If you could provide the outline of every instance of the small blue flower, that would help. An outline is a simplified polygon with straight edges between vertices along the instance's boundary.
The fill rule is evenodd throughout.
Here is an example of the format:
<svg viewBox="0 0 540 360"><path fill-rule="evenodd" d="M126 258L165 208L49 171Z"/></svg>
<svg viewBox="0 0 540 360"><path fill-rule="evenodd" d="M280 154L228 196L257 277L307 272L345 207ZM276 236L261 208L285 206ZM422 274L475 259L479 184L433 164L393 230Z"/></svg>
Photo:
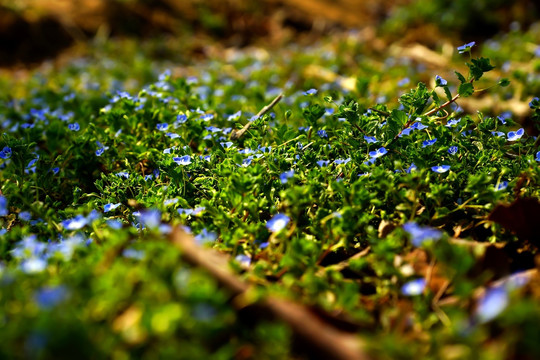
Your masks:
<svg viewBox="0 0 540 360"><path fill-rule="evenodd" d="M121 229L123 225L121 221L114 219L110 219L106 221L107 225L111 228L116 230Z"/></svg>
<svg viewBox="0 0 540 360"><path fill-rule="evenodd" d="M451 128L449 127L454 127L456 125L460 123L461 119L452 119L454 120L449 120L445 126Z"/></svg>
<svg viewBox="0 0 540 360"><path fill-rule="evenodd" d="M31 214L27 211L23 211L19 213L19 218L24 221L28 221L31 220Z"/></svg>
<svg viewBox="0 0 540 360"><path fill-rule="evenodd" d="M364 136L364 140L365 139L367 143L377 143L378 141L375 137L369 136Z"/></svg>
<svg viewBox="0 0 540 360"><path fill-rule="evenodd" d="M122 203L115 203L117 204L109 203L104 206L104 212L108 212L113 210L122 205L120 204Z"/></svg>
<svg viewBox="0 0 540 360"><path fill-rule="evenodd" d="M451 155L455 155L457 153L458 149L458 147L456 146L452 146L448 149L448 153Z"/></svg>
<svg viewBox="0 0 540 360"><path fill-rule="evenodd" d="M72 131L79 131L80 129L80 125L77 123L73 123L68 125L68 129Z"/></svg>
<svg viewBox="0 0 540 360"><path fill-rule="evenodd" d="M251 257L248 256L243 254L242 254L235 256L235 261L237 261L241 266L246 268L250 266L251 262Z"/></svg>
<svg viewBox="0 0 540 360"><path fill-rule="evenodd" d="M408 282L403 285L401 289L402 294L408 296L413 296L422 294L426 286L426 281L424 278L420 278Z"/></svg>
<svg viewBox="0 0 540 360"><path fill-rule="evenodd" d="M153 229L154 229L158 228L161 223L161 213L159 210L155 209L147 209L149 210L144 210L139 212L139 217L138 215L139 220L143 226Z"/></svg>
<svg viewBox="0 0 540 360"><path fill-rule="evenodd" d="M505 133L504 132L496 131L492 131L491 134L496 137L504 137L505 135Z"/></svg>
<svg viewBox="0 0 540 360"><path fill-rule="evenodd" d="M176 134L177 133L168 132L167 131L166 136L171 138L172 139L180 138L180 135Z"/></svg>
<svg viewBox="0 0 540 360"><path fill-rule="evenodd" d="M422 130L428 128L428 126L424 125L419 121L415 121L411 126L412 129L415 130Z"/></svg>
<svg viewBox="0 0 540 360"><path fill-rule="evenodd" d="M284 173L280 174L280 180L283 184L287 183L288 179L292 178L294 175L294 170L289 170L291 171L282 172Z"/></svg>
<svg viewBox="0 0 540 360"><path fill-rule="evenodd" d="M411 236L411 242L413 246L418 247L422 245L425 241L430 240L435 240L433 241L439 240L442 236L442 232L436 229L426 226L421 226L413 222L409 222L403 225L403 229Z"/></svg>
<svg viewBox="0 0 540 360"><path fill-rule="evenodd" d="M1 195L0 196L0 216L7 216L8 214L8 202L5 196Z"/></svg>
<svg viewBox="0 0 540 360"><path fill-rule="evenodd" d="M346 158L348 159L337 159L333 162L337 165L346 164L351 161L351 158Z"/></svg>
<svg viewBox="0 0 540 360"><path fill-rule="evenodd" d="M209 232L206 228L203 228L201 232L202 233L200 233L194 237L194 239L197 243L201 245L206 243L213 242L218 238L217 233L213 232Z"/></svg>
<svg viewBox="0 0 540 360"><path fill-rule="evenodd" d="M498 184L495 188L496 191L498 191L506 189L508 186L508 181L502 181L502 182Z"/></svg>
<svg viewBox="0 0 540 360"><path fill-rule="evenodd" d="M46 310L53 308L59 304L63 302L68 298L69 292L65 286L59 285L61 286L50 287L46 287L42 288L35 293L34 298L39 307Z"/></svg>
<svg viewBox="0 0 540 360"><path fill-rule="evenodd" d="M427 146L432 146L437 140L437 138L435 138L431 140L427 140L423 141L422 146L422 148L429 147Z"/></svg>
<svg viewBox="0 0 540 360"><path fill-rule="evenodd" d="M304 92L303 94L307 96L309 95L313 95L317 94L318 91L316 89L312 88L313 89L310 89Z"/></svg>
<svg viewBox="0 0 540 360"><path fill-rule="evenodd" d="M212 114L205 114L201 116L200 119L204 121L209 121L213 119L214 117L214 115Z"/></svg>
<svg viewBox="0 0 540 360"><path fill-rule="evenodd" d="M12 155L12 149L10 147L6 146L0 152L0 158L5 159L9 159Z"/></svg>
<svg viewBox="0 0 540 360"><path fill-rule="evenodd" d="M538 97L534 97L529 103L529 107L532 109L538 108L540 105L540 98Z"/></svg>
<svg viewBox="0 0 540 360"><path fill-rule="evenodd" d="M497 317L507 306L509 302L508 293L504 288L500 287L492 287L486 291L478 303L475 312L475 317L480 323L484 323L489 321Z"/></svg>
<svg viewBox="0 0 540 360"><path fill-rule="evenodd" d="M122 171L115 174L115 175L119 177L124 177L122 178L128 179L129 177L129 173L127 172Z"/></svg>
<svg viewBox="0 0 540 360"><path fill-rule="evenodd" d="M181 124L185 123L187 120L187 116L184 114L181 114L177 115L176 121L174 125L177 127Z"/></svg>
<svg viewBox="0 0 540 360"><path fill-rule="evenodd" d="M28 274L33 274L42 272L46 269L47 265L47 261L41 258L33 257L22 262L20 266L22 271Z"/></svg>
<svg viewBox="0 0 540 360"><path fill-rule="evenodd" d="M68 219L67 219L61 222L62 226L67 230L79 230L88 224L88 221L86 217L80 214L75 217L76 218Z"/></svg>
<svg viewBox="0 0 540 360"><path fill-rule="evenodd" d="M328 138L328 136L327 132L323 129L317 131L317 135L322 138Z"/></svg>
<svg viewBox="0 0 540 360"><path fill-rule="evenodd" d="M413 163L411 163L411 164L407 170L406 169L406 173L412 173L410 172L415 171L417 170L417 166Z"/></svg>
<svg viewBox="0 0 540 360"><path fill-rule="evenodd" d="M403 129L399 135L399 137L405 136L409 136L410 134L414 129L410 127L406 127L408 128Z"/></svg>
<svg viewBox="0 0 540 360"><path fill-rule="evenodd" d="M540 151L536 153L536 157L535 160L539 162L540 162Z"/></svg>
<svg viewBox="0 0 540 360"><path fill-rule="evenodd" d="M240 110L235 113L229 116L228 115L227 121L235 121L239 119L242 114L242 111Z"/></svg>
<svg viewBox="0 0 540 360"><path fill-rule="evenodd" d="M103 154L106 149L104 148L100 148L96 150L95 153L96 156L101 156Z"/></svg>
<svg viewBox="0 0 540 360"><path fill-rule="evenodd" d="M220 142L220 144L223 148L227 149L233 146L234 144L231 142Z"/></svg>
<svg viewBox="0 0 540 360"><path fill-rule="evenodd" d="M319 160L318 162L317 160L317 165L322 168L323 167L329 166L328 165L330 161L328 160Z"/></svg>
<svg viewBox="0 0 540 360"><path fill-rule="evenodd" d="M192 163L191 161L191 157L189 155L185 155L181 157L174 157L173 160L175 162L179 165L183 165L184 166L188 165Z"/></svg>
<svg viewBox="0 0 540 360"><path fill-rule="evenodd" d="M438 173L442 173L446 172L450 169L450 165L437 165L439 166L434 166L430 169L433 171Z"/></svg>
<svg viewBox="0 0 540 360"><path fill-rule="evenodd" d="M375 159L381 157L387 153L388 151L383 147L380 148L374 151L369 152L369 156L373 159Z"/></svg>
<svg viewBox="0 0 540 360"><path fill-rule="evenodd" d="M245 159L243 159L242 164L239 166L245 167L249 166L252 162L253 158L253 156L249 156Z"/></svg>
<svg viewBox="0 0 540 360"><path fill-rule="evenodd" d="M162 131L166 131L168 128L169 124L167 123L158 123L156 127L158 129L156 130Z"/></svg>
<svg viewBox="0 0 540 360"><path fill-rule="evenodd" d="M282 213L278 213L271 219L267 221L266 226L270 231L274 232L278 232L286 227L289 222L290 222L290 218L286 215Z"/></svg>
<svg viewBox="0 0 540 360"><path fill-rule="evenodd" d="M469 52L471 49L475 44L475 42L472 42L468 43L458 47L457 49L460 54L467 52Z"/></svg>
<svg viewBox="0 0 540 360"><path fill-rule="evenodd" d="M447 81L438 75L436 75L436 80L435 78L436 84L437 87L442 87L447 85Z"/></svg>
<svg viewBox="0 0 540 360"><path fill-rule="evenodd" d="M410 83L410 79L407 77L406 77L402 79L397 82L397 85L400 87L408 85Z"/></svg>
<svg viewBox="0 0 540 360"><path fill-rule="evenodd" d="M507 135L508 141L516 141L520 139L523 135L524 134L524 130L525 129L521 128L514 132L514 131L507 132L509 133Z"/></svg>

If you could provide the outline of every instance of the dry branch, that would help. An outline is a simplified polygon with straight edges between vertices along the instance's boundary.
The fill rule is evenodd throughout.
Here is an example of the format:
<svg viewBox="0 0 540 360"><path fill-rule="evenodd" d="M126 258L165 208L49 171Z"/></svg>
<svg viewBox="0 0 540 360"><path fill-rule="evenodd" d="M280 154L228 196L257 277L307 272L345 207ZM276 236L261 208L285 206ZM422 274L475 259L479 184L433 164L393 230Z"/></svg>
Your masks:
<svg viewBox="0 0 540 360"><path fill-rule="evenodd" d="M270 296L258 304L269 313L286 323L297 336L327 358L349 360L355 360L370 359L364 351L364 344L358 336L336 329L315 316L304 306L282 298ZM195 243L192 237L179 228L174 229L171 239L174 245L180 250L184 260L193 265L204 269L212 276L235 297L241 297L251 290L252 286L238 278L229 268L228 259L224 256L214 251L200 247ZM241 302L232 302L233 306L237 306L237 310L241 310Z"/></svg>

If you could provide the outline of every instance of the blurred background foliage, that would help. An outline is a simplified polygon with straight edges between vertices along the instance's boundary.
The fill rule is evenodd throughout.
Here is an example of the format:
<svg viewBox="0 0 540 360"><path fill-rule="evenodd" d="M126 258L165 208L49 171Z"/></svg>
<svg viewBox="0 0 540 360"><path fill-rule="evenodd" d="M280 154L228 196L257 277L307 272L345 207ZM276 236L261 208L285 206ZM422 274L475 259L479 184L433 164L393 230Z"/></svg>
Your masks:
<svg viewBox="0 0 540 360"><path fill-rule="evenodd" d="M396 1L354 0L275 0L253 1L227 0L39 0L4 0L0 5L0 66L36 63L55 56L74 43L80 43L97 38L123 36L142 38L171 37L181 42L196 36L196 40L189 49L191 55L199 55L203 52L202 45L209 39L217 40L225 47L239 47L263 43L270 46L282 45L291 41L315 41L322 32L343 29L376 29L381 48L390 42L417 42L432 47L439 45L443 39L481 40L516 27L526 27L538 19L540 6L535 0L482 0L478 1L458 0L400 0ZM153 55L169 59L172 50L165 47Z"/></svg>

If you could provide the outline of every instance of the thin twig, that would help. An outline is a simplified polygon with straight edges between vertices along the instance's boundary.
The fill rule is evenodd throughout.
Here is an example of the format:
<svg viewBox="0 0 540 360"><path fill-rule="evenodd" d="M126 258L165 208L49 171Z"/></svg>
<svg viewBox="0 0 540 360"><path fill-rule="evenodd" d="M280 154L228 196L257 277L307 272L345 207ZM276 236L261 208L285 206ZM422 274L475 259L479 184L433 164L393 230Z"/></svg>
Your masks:
<svg viewBox="0 0 540 360"><path fill-rule="evenodd" d="M261 117L274 107L284 96L281 92L277 97L273 99L271 103L262 108L256 116L257 119ZM242 129L238 130L234 130L231 132L230 139L233 140L237 140L248 130L252 123L253 122L247 122Z"/></svg>
<svg viewBox="0 0 540 360"><path fill-rule="evenodd" d="M460 96L460 94L459 93L454 96L454 97L443 104L435 108L424 114L424 116L429 116L439 111L445 107L456 101Z"/></svg>
<svg viewBox="0 0 540 360"><path fill-rule="evenodd" d="M288 324L293 332L306 343L325 358L348 360L357 360L370 359L364 350L364 345L361 339L357 336L337 329L315 316L303 305L275 296L268 296L257 304L265 309L269 313ZM245 307L244 299L249 298L249 292L253 290L252 286L238 278L229 268L228 259L214 251L198 246L192 237L179 228L175 228L171 236L171 241L180 250L184 260L193 265L204 269L232 294L235 300L231 304L239 310Z"/></svg>
<svg viewBox="0 0 540 360"><path fill-rule="evenodd" d="M387 117L391 115L390 113L380 110L373 108L369 108L368 110L374 111L382 115L387 116Z"/></svg>

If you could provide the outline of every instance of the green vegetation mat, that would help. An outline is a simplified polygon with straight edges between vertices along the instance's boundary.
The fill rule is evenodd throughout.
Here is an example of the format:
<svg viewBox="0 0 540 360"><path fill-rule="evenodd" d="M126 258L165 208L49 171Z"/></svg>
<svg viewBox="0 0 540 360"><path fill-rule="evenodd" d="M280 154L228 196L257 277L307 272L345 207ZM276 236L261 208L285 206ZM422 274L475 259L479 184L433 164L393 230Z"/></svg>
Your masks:
<svg viewBox="0 0 540 360"><path fill-rule="evenodd" d="M94 47L86 55L59 66L43 66L20 80L2 75L0 98L0 359L70 359L261 359L310 358L333 358L330 332L337 345L355 343L356 353L334 353L335 358L533 359L540 357L540 278L535 269L539 243L540 154L537 137L540 114L540 92L538 32L533 26L529 32L512 32L484 43L454 44L437 55L447 63L443 70L422 62L409 48L388 48L388 52L374 51L357 32L340 33L311 46L292 45L273 51L260 49L228 50L197 63L152 61L145 54L155 45L124 40ZM301 314L321 326L308 333L295 323L294 314ZM213 251L228 260L221 279L212 268ZM173 237L182 236L198 246L187 249ZM489 108L469 111L483 98ZM276 302L287 298L283 310L276 310Z"/></svg>

